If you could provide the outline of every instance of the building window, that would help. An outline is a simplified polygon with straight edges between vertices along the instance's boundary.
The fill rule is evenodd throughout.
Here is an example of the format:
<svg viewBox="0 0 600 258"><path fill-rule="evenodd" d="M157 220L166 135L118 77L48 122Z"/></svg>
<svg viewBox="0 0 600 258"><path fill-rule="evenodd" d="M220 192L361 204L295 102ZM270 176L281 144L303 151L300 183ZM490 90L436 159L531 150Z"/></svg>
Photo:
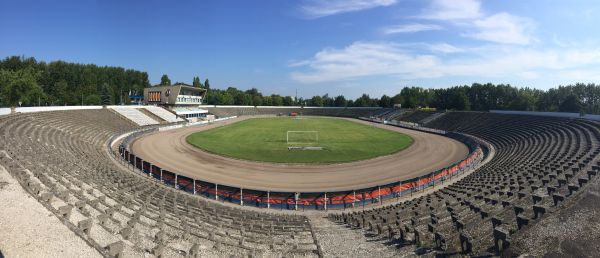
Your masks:
<svg viewBox="0 0 600 258"><path fill-rule="evenodd" d="M151 102L160 102L161 100L161 93L163 92L157 91L150 91L152 92L148 92L148 101Z"/></svg>

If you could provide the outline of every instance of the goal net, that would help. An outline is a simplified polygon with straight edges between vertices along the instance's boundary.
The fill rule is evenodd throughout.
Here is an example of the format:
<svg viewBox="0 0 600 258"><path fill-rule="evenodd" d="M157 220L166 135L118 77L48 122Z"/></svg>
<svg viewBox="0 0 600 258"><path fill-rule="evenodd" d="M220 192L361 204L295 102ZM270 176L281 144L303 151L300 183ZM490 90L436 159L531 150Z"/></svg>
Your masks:
<svg viewBox="0 0 600 258"><path fill-rule="evenodd" d="M318 143L319 139L319 136L318 131L287 131L286 138L287 144L303 144Z"/></svg>

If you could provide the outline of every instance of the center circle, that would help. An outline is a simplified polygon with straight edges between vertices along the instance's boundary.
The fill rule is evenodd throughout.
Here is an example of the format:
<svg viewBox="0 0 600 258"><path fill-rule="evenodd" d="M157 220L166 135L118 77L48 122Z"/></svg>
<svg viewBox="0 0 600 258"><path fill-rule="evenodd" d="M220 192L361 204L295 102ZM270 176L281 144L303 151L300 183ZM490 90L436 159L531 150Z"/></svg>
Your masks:
<svg viewBox="0 0 600 258"><path fill-rule="evenodd" d="M188 143L207 152L232 158L244 160L277 163L302 164L328 164L350 162L370 159L381 156L393 154L408 148L414 141L411 137L405 134L343 119L318 117L271 117L269 118L254 118L191 134L185 139Z"/></svg>

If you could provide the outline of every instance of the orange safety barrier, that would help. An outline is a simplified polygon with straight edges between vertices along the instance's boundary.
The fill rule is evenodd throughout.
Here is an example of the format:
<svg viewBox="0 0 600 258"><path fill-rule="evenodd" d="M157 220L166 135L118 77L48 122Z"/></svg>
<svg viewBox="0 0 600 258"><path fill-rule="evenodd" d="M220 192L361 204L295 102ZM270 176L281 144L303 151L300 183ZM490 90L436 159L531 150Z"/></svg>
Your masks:
<svg viewBox="0 0 600 258"><path fill-rule="evenodd" d="M340 204L360 202L381 198L406 191L418 189L421 187L428 186L433 182L446 179L445 177L453 175L462 169L468 166L483 154L482 148L477 148L463 160L452 166L439 170L421 178L417 178L409 182L400 182L394 184L362 190L350 192L349 191L323 194L317 197L311 197L299 198L296 202L300 205L309 205ZM187 188L194 183L196 192L212 194L217 195L221 198L228 199L228 198L253 202L260 204L270 203L271 204L285 204L292 205L296 203L295 199L291 197L273 196L267 197L267 193L257 194L255 192L248 194L242 194L239 188L234 188L234 190L227 190L233 188L226 186L220 188L211 183L204 182L190 178L182 177L174 184L179 184ZM125 154L138 169L145 170L155 175L161 171L159 167L142 160L126 150L125 148L119 148L125 159ZM168 181L175 179L176 174L162 169L162 175L163 180Z"/></svg>

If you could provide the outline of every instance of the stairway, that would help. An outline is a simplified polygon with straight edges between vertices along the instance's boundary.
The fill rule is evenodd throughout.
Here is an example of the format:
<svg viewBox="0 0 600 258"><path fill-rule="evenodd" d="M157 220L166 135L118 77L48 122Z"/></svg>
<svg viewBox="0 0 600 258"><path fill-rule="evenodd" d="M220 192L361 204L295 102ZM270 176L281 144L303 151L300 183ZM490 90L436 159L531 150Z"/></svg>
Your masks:
<svg viewBox="0 0 600 258"><path fill-rule="evenodd" d="M148 116L154 120L155 120L161 124L168 124L169 122L160 117L144 108L139 108L138 110Z"/></svg>
<svg viewBox="0 0 600 258"><path fill-rule="evenodd" d="M426 125L429 123L434 121L435 120L440 118L446 114L446 112L442 112L440 113L436 113L423 119L420 122L419 120L419 124L427 126Z"/></svg>
<svg viewBox="0 0 600 258"><path fill-rule="evenodd" d="M413 247L409 246L405 248L399 248L394 244L388 244L388 239L381 239L373 234L364 234L363 230L357 229L350 230L346 225L338 224L327 219L323 213L316 213L307 215L314 230L315 236L323 251L324 257L412 257L416 257Z"/></svg>

